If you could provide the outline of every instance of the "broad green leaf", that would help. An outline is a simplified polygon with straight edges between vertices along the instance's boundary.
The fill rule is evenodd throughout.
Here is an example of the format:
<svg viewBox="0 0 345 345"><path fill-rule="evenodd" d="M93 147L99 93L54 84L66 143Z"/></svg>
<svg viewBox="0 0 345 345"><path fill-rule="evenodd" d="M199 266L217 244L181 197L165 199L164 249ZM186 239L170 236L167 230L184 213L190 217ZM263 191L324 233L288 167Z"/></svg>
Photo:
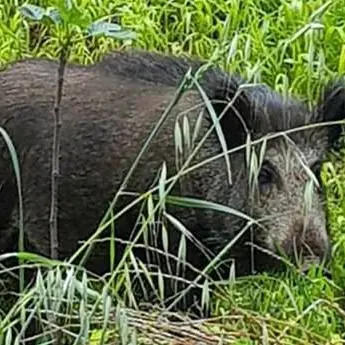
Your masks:
<svg viewBox="0 0 345 345"><path fill-rule="evenodd" d="M123 30L122 29L120 25L114 23L110 23L102 21L98 21L100 22L95 22L89 25L87 29L89 35L94 36L100 35L111 36L120 39L132 39L136 38L136 34L134 32Z"/></svg>
<svg viewBox="0 0 345 345"><path fill-rule="evenodd" d="M42 20L43 16L45 15L46 11L45 9L39 6L27 4L28 5L23 5L20 9L21 14L30 19L39 21Z"/></svg>
<svg viewBox="0 0 345 345"><path fill-rule="evenodd" d="M136 38L137 37L136 33L131 31L124 30L122 31L111 33L110 31L107 36L115 38L121 40L131 40Z"/></svg>
<svg viewBox="0 0 345 345"><path fill-rule="evenodd" d="M41 7L33 5L24 5L20 8L20 13L21 11L22 15L32 20L37 21L44 22L48 20L47 24L51 24L52 21L55 24L61 23L61 19L60 12L54 7L49 7L45 9Z"/></svg>

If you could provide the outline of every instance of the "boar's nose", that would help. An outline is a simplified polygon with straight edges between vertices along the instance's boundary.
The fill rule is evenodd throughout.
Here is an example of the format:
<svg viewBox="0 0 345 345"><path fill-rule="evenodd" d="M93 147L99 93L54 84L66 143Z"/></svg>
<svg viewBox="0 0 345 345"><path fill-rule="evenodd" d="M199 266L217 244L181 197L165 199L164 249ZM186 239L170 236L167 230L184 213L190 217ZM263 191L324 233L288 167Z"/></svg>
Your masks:
<svg viewBox="0 0 345 345"><path fill-rule="evenodd" d="M295 237L294 246L297 251L299 257L311 259L311 258L315 258L311 261L327 262L331 256L331 244L325 228L319 225L317 219L309 218L307 222L299 221L295 223ZM294 250L295 254L297 252Z"/></svg>
<svg viewBox="0 0 345 345"><path fill-rule="evenodd" d="M329 240L328 237L324 237L326 238L319 239L315 241L310 240L306 239L302 239L302 255L307 257L308 256L312 256L316 257L319 262L326 262L330 260L331 256L331 245Z"/></svg>

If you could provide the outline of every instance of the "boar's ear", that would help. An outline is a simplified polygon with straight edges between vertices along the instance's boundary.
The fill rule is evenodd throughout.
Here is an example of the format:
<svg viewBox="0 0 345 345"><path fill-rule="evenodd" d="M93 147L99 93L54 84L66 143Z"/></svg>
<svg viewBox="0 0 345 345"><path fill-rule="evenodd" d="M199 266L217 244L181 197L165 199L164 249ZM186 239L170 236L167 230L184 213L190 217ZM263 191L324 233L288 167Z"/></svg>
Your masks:
<svg viewBox="0 0 345 345"><path fill-rule="evenodd" d="M345 120L345 84L344 80L338 79L327 86L322 97L319 108L322 122L335 121ZM338 140L342 132L342 124L335 124L327 126L328 134L328 140L330 148L338 147Z"/></svg>
<svg viewBox="0 0 345 345"><path fill-rule="evenodd" d="M228 150L244 144L246 140L247 133L252 130L251 126L252 108L248 97L247 97L245 88L239 88L239 84L235 82L231 82L226 88L219 88L214 94L212 98L212 105L218 117L221 115L220 124L227 144Z"/></svg>

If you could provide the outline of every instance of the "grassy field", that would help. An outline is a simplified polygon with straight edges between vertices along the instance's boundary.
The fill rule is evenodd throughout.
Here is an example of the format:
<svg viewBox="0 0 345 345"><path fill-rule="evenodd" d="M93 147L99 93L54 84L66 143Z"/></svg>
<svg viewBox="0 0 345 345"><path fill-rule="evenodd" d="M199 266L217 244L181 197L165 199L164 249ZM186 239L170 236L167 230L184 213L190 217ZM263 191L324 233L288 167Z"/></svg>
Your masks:
<svg viewBox="0 0 345 345"><path fill-rule="evenodd" d="M78 0L79 7L96 18L114 17L121 25L137 33L137 39L125 43L106 38L80 39L73 46L71 60L83 63L95 62L106 52L115 48L125 49L126 45L178 55L184 54L208 59L222 54L217 63L228 70L235 71L254 82L263 82L283 93L291 93L312 102L316 100L322 86L330 79L345 72L345 1L299 0L125 0ZM177 329L183 339L178 341L174 324L165 323L162 327L155 324L153 316L130 311L125 322L135 326L147 337L152 336L163 345L160 335L168 342L170 336L174 342L170 344L198 344L192 340L202 339L204 344L345 344L345 312L342 308L345 283L345 170L345 151L339 156L330 158L323 171L330 216L330 230L334 243L332 266L333 280L328 280L315 271L304 277L291 273L279 278L264 276L248 278L229 283L226 298L215 300L213 306L215 318L200 325L181 327ZM0 66L20 58L34 56L58 57L61 34L55 27L49 30L42 26L29 24L23 20L18 9L25 2L20 0L0 0ZM48 6L50 1L32 1L32 4ZM85 308L84 315L89 313Z"/></svg>

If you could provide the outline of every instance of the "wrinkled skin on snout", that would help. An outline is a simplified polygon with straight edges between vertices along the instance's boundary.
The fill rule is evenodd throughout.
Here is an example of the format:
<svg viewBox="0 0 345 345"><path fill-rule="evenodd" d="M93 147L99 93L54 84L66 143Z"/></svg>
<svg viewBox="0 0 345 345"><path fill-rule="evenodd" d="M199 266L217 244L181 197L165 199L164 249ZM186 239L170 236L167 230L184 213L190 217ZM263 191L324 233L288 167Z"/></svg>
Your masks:
<svg viewBox="0 0 345 345"><path fill-rule="evenodd" d="M61 259L68 258L96 230L103 215L153 128L173 99L177 86L191 65L194 72L202 62L133 51L109 54L99 63L89 67L69 64L66 69L61 110L62 118L58 221L59 255ZM335 146L341 133L341 126L337 125L296 132L267 142L262 161L256 171L253 186L245 148L230 154L232 185L228 181L229 177L225 160L221 157L201 166L182 177L170 194L209 200L236 209L257 219L260 224L254 226L253 243L277 255L278 247L292 257L303 249L303 257L315 256L321 260L329 254L330 242L326 227L323 186L307 188L312 173L320 183L320 167L327 153ZM49 221L51 196L51 165L53 130L52 109L56 92L58 62L38 59L20 61L0 74L0 108L1 124L9 134L15 145L21 166L24 208L25 245L27 249L46 256L50 255ZM200 81L218 116L225 112L219 123L229 150L245 144L247 132L254 139L308 124L344 119L345 89L342 82L335 82L327 89L314 109L310 110L298 100L285 101L268 87L252 87L237 93L243 80L214 67L206 72ZM210 129L212 121L198 92L191 90L184 94L139 162L126 187L127 191L143 193L151 187L164 160L169 178L177 172L174 139L177 119L183 126L183 116L188 116L191 132L197 123L199 128L194 147ZM211 253L216 254L230 242L247 223L240 217L210 210L185 208L167 204L166 212L174 216ZM18 203L15 182L6 144L1 141L0 179L3 183L0 192L0 253L15 251L18 234L15 224ZM234 259L237 275L252 274L251 250L247 243L250 238L247 231L222 259ZM87 268L98 274L108 273L109 267L109 244L104 241L95 245L87 263ZM190 166L223 152L217 133L213 130L192 160ZM138 208L134 208L121 216L116 223L116 237L129 241L137 221ZM187 241L187 260L198 269L203 269L210 259L190 241ZM176 255L179 249L180 233L166 220L169 237L169 250ZM272 260L258 250L254 261L256 270L269 270ZM134 199L128 196L120 196L114 214ZM119 262L124 251L123 243L117 243L115 261ZM145 263L147 256L142 249L134 252ZM160 269L167 273L167 266L161 260ZM261 150L259 146L256 150L259 157ZM195 277L194 272L189 272L191 278ZM234 100L230 108L228 100ZM162 250L162 241L157 244Z"/></svg>

